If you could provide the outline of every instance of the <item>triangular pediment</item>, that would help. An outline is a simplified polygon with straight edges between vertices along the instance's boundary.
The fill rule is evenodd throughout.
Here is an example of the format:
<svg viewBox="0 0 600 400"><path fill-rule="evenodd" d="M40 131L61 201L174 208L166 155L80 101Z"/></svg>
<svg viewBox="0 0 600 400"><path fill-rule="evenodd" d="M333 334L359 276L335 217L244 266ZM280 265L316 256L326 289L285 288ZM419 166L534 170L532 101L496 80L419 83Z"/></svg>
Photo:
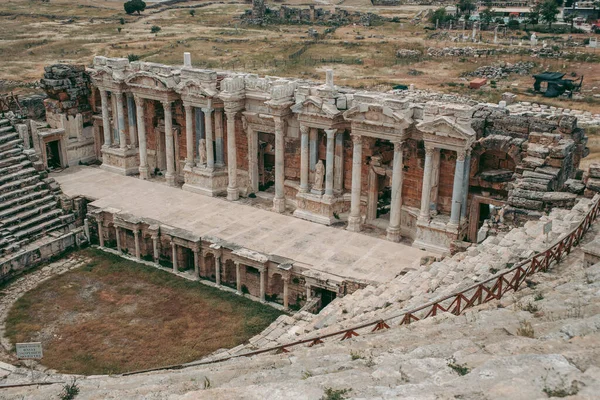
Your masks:
<svg viewBox="0 0 600 400"><path fill-rule="evenodd" d="M216 90L204 87L199 83L192 80L187 80L189 81L181 82L175 89L176 92L182 94L186 94L190 96L211 98L218 94Z"/></svg>
<svg viewBox="0 0 600 400"><path fill-rule="evenodd" d="M455 118L444 116L440 116L428 121L423 121L417 125L417 129L422 132L434 135L438 137L446 137L463 140L470 143L473 142L476 136L476 132L471 127L468 123L458 123Z"/></svg>
<svg viewBox="0 0 600 400"><path fill-rule="evenodd" d="M169 89L167 82L156 75L144 72L139 72L128 77L125 81L129 86L151 89L164 91Z"/></svg>
<svg viewBox="0 0 600 400"><path fill-rule="evenodd" d="M325 102L320 98L311 96L299 103L298 103L291 107L292 112L302 114L316 115L328 118L334 118L342 114L341 113L334 104L329 103Z"/></svg>
<svg viewBox="0 0 600 400"><path fill-rule="evenodd" d="M377 105L372 105L360 104L360 105L353 107L344 113L345 119L353 122L377 126L383 126L391 128L406 129L412 122L411 118L401 111L395 111L388 107Z"/></svg>

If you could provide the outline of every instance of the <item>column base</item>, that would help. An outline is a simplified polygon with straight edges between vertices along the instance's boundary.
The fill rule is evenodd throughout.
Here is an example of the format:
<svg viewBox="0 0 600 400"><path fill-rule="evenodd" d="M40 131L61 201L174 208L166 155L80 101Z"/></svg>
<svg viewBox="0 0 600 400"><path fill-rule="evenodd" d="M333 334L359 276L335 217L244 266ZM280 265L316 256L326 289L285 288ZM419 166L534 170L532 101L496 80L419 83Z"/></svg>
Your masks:
<svg viewBox="0 0 600 400"><path fill-rule="evenodd" d="M149 178L149 169L146 165L145 167L140 166L139 169L139 178L143 180L148 180Z"/></svg>
<svg viewBox="0 0 600 400"><path fill-rule="evenodd" d="M286 202L285 198L274 198L273 201L273 211L278 212L276 213L281 213L285 212L286 204Z"/></svg>
<svg viewBox="0 0 600 400"><path fill-rule="evenodd" d="M386 235L387 240L394 242L400 242L401 238L401 231L399 227L388 227L387 230L387 237Z"/></svg>
<svg viewBox="0 0 600 400"><path fill-rule="evenodd" d="M354 216L350 215L348 219L348 225L346 229L347 230L353 232L359 232L362 230L361 217L359 216Z"/></svg>
<svg viewBox="0 0 600 400"><path fill-rule="evenodd" d="M304 187L300 186L299 189L299 193L308 193L309 191L308 187Z"/></svg>
<svg viewBox="0 0 600 400"><path fill-rule="evenodd" d="M175 174L168 172L165 175L166 181L168 185L173 187L177 186L176 183Z"/></svg>
<svg viewBox="0 0 600 400"><path fill-rule="evenodd" d="M319 189L311 189L310 193L316 195L323 195L324 191L325 190Z"/></svg>
<svg viewBox="0 0 600 400"><path fill-rule="evenodd" d="M232 188L228 187L227 190L227 200L232 201L237 201L239 198L239 189L237 188Z"/></svg>

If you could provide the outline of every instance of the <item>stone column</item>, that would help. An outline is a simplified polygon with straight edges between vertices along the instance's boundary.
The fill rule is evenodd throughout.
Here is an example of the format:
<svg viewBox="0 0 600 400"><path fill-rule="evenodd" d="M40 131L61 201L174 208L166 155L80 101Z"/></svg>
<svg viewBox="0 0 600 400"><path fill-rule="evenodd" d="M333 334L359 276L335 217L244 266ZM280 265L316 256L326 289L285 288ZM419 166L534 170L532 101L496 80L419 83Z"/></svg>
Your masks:
<svg viewBox="0 0 600 400"><path fill-rule="evenodd" d="M275 118L275 196L273 202L273 209L275 212L282 213L285 211L285 204L284 181L285 177L284 170L285 167L284 162L284 121L280 118Z"/></svg>
<svg viewBox="0 0 600 400"><path fill-rule="evenodd" d="M221 261L220 254L218 257L215 253L214 257L215 261L215 281L217 286L219 286L221 283L221 278L220 274L221 268Z"/></svg>
<svg viewBox="0 0 600 400"><path fill-rule="evenodd" d="M127 93L127 106L128 116L129 136L132 149L133 148L137 147L137 143L136 120L136 107L134 102L134 98L132 93Z"/></svg>
<svg viewBox="0 0 600 400"><path fill-rule="evenodd" d="M212 115L213 109L209 108L201 108L204 114L205 120L205 139L206 143L207 163L207 168L214 169L214 149L213 140L212 119Z"/></svg>
<svg viewBox="0 0 600 400"><path fill-rule="evenodd" d="M135 245L135 256L138 261L141 257L140 253L139 230L135 229L133 230Z"/></svg>
<svg viewBox="0 0 600 400"><path fill-rule="evenodd" d="M191 170L194 164L194 142L193 119L193 106L184 103L185 116L186 122L186 148L187 152L186 163L186 168Z"/></svg>
<svg viewBox="0 0 600 400"><path fill-rule="evenodd" d="M227 122L227 128L228 166L228 176L227 199L231 201L235 201L239 199L239 191L237 183L237 154L235 128L235 120L236 112L226 112Z"/></svg>
<svg viewBox="0 0 600 400"><path fill-rule="evenodd" d="M248 158L249 180L249 185L252 191L254 192L258 191L259 178L258 157L257 159L258 151L258 137L257 132L248 126L246 131L248 140Z"/></svg>
<svg viewBox="0 0 600 400"><path fill-rule="evenodd" d="M109 108L108 101L108 94L106 90L100 90L102 114L103 128L104 142L103 147L105 148L111 146L111 129L109 113L108 106Z"/></svg>
<svg viewBox="0 0 600 400"><path fill-rule="evenodd" d="M196 279L200 279L199 270L199 249L195 247L195 248L192 249L193 253L194 261L194 276L195 274Z"/></svg>
<svg viewBox="0 0 600 400"><path fill-rule="evenodd" d="M165 149L166 155L167 171L165 175L168 186L175 186L175 156L174 141L172 123L172 118L171 101L166 101L162 103L164 109L165 127Z"/></svg>
<svg viewBox="0 0 600 400"><path fill-rule="evenodd" d="M240 264L239 262L235 262L236 272L236 290L237 294L241 294L241 279L240 268Z"/></svg>
<svg viewBox="0 0 600 400"><path fill-rule="evenodd" d="M432 159L432 176L430 204L435 205L435 209L429 209L437 214L437 207L439 191L440 164L441 160L441 149L437 148L434 151Z"/></svg>
<svg viewBox="0 0 600 400"><path fill-rule="evenodd" d="M360 210L362 181L361 183L362 173L362 136L358 135L352 135L353 145L352 179L351 200L351 208L349 217L347 230L355 232L359 232L361 229L361 217Z"/></svg>
<svg viewBox="0 0 600 400"><path fill-rule="evenodd" d="M260 301L264 303L265 301L265 273L264 269L262 269L258 272L260 272Z"/></svg>
<svg viewBox="0 0 600 400"><path fill-rule="evenodd" d="M113 138L112 142L116 145L120 144L119 143L119 125L117 115L117 94L113 92L111 92L111 99L112 115L113 121L112 120L113 129Z"/></svg>
<svg viewBox="0 0 600 400"><path fill-rule="evenodd" d="M119 146L121 149L125 149L127 145L126 143L125 120L123 106L124 108L123 99L123 93L115 93L116 99L117 114L118 126L119 142Z"/></svg>
<svg viewBox="0 0 600 400"><path fill-rule="evenodd" d="M431 177L432 173L433 163L432 157L434 152L434 147L430 147L426 144L425 151L426 153L425 158L422 189L421 208L419 219L423 222L428 222L430 218L430 207Z"/></svg>
<svg viewBox="0 0 600 400"><path fill-rule="evenodd" d="M159 262L159 246L158 235L152 235L153 245L153 255L154 263L158 264Z"/></svg>
<svg viewBox="0 0 600 400"><path fill-rule="evenodd" d="M464 167L463 186L463 195L461 207L461 220L467 219L467 213L469 186L471 160L470 149L466 154Z"/></svg>
<svg viewBox="0 0 600 400"><path fill-rule="evenodd" d="M196 159L195 164L199 166L198 161L199 163L200 149L200 140L205 138L204 131L204 119L203 114L201 109L194 107L195 123L195 128L196 138L195 142L196 154Z"/></svg>
<svg viewBox="0 0 600 400"><path fill-rule="evenodd" d="M121 243L120 232L120 228L116 226L115 225L116 238L116 242L117 250L120 254L121 252Z"/></svg>
<svg viewBox="0 0 600 400"><path fill-rule="evenodd" d="M215 138L216 150L216 161L215 163L217 167L222 167L225 165L224 160L224 151L223 128L223 111L218 108L215 112L215 130L216 134ZM228 130L227 137L229 143L229 118L228 121ZM228 152L229 150L229 144L228 146ZM229 156L228 158L228 164L229 162Z"/></svg>
<svg viewBox="0 0 600 400"><path fill-rule="evenodd" d="M334 144L336 129L332 129L330 130L325 130L327 137L327 142L326 165L326 170L325 195L329 197L333 197L333 190L334 152Z"/></svg>
<svg viewBox="0 0 600 400"><path fill-rule="evenodd" d="M343 142L344 134L342 130L335 138L334 163L334 192L337 194L341 194L343 190L343 163L344 151Z"/></svg>
<svg viewBox="0 0 600 400"><path fill-rule="evenodd" d="M402 196L403 172L403 142L394 142L394 152L392 178L390 221L387 230L387 239L395 242L399 242L401 237L400 230L401 218Z"/></svg>
<svg viewBox="0 0 600 400"><path fill-rule="evenodd" d="M457 152L457 157L455 170L454 175L452 202L451 213L449 225L454 226L458 226L460 218L461 207L463 196L463 192L464 166L466 155L466 150L462 150Z"/></svg>
<svg viewBox="0 0 600 400"><path fill-rule="evenodd" d="M307 303L311 300L312 296L311 286L308 284L306 284L306 301Z"/></svg>
<svg viewBox="0 0 600 400"><path fill-rule="evenodd" d="M149 170L147 162L147 146L145 125L144 116L144 99L137 96L135 98L136 109L137 127L137 131L139 138L138 142L139 144L139 157L140 163L139 167L140 179L148 179L149 175Z"/></svg>
<svg viewBox="0 0 600 400"><path fill-rule="evenodd" d="M300 125L301 139L301 153L300 176L300 187L299 191L302 193L308 192L309 159L309 128L304 125Z"/></svg>
<svg viewBox="0 0 600 400"><path fill-rule="evenodd" d="M284 286L283 287L283 306L284 310L288 310L289 308L289 277L283 277Z"/></svg>
<svg viewBox="0 0 600 400"><path fill-rule="evenodd" d="M104 247L104 241L103 230L102 221L97 221L98 227L99 246L102 247Z"/></svg>
<svg viewBox="0 0 600 400"><path fill-rule="evenodd" d="M177 246L175 242L173 241L171 241L172 252L172 256L173 272L176 273L178 272L178 268L177 251Z"/></svg>
<svg viewBox="0 0 600 400"><path fill-rule="evenodd" d="M309 132L309 167L310 171L314 172L317 161L318 155L318 143L317 145L318 137L318 130L312 127Z"/></svg>

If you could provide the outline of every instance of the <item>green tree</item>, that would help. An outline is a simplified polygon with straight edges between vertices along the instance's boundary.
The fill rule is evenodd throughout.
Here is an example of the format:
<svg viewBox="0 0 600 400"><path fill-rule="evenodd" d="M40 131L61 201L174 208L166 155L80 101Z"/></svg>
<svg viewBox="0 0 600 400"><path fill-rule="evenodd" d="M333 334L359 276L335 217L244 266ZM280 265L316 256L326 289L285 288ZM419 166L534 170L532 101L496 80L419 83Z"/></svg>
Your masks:
<svg viewBox="0 0 600 400"><path fill-rule="evenodd" d="M548 24L548 28L551 29L552 23L556 22L558 13L560 12L555 0L546 0L541 4L540 11L540 19L544 22Z"/></svg>
<svg viewBox="0 0 600 400"><path fill-rule="evenodd" d="M473 11L477 8L476 7L475 3L471 0L459 0L459 2L457 6L461 13L465 13L469 16L470 16L472 11Z"/></svg>
<svg viewBox="0 0 600 400"><path fill-rule="evenodd" d="M480 12L480 20L482 24L486 27L490 25L494 19L494 14L491 7L489 6L484 9L484 10Z"/></svg>
<svg viewBox="0 0 600 400"><path fill-rule="evenodd" d="M445 22L449 21L453 19L452 15L449 15L446 11L444 7L441 7L434 11L429 18L429 21L435 25L437 20L441 24Z"/></svg>
<svg viewBox="0 0 600 400"><path fill-rule="evenodd" d="M575 13L570 13L566 15L565 14L563 18L564 22L569 23L570 25L570 32L572 33L574 25L574 21L577 17L577 14Z"/></svg>
<svg viewBox="0 0 600 400"><path fill-rule="evenodd" d="M136 12L138 13L138 15L143 11L144 11L146 7L146 3L142 0L131 0L124 3L124 9L127 14L132 14Z"/></svg>
<svg viewBox="0 0 600 400"><path fill-rule="evenodd" d="M528 23L532 25L536 25L539 23L540 17L540 12L541 4L539 3L532 8L531 8L526 20L525 21L526 25Z"/></svg>

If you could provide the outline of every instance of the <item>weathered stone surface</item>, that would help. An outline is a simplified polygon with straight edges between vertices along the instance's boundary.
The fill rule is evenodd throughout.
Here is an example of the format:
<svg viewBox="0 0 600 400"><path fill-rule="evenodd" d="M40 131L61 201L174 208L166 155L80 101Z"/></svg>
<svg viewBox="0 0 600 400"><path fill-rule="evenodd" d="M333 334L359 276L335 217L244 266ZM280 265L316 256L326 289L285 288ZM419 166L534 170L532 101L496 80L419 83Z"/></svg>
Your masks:
<svg viewBox="0 0 600 400"><path fill-rule="evenodd" d="M589 176L592 178L600 178L600 164L598 163L592 163L589 167Z"/></svg>
<svg viewBox="0 0 600 400"><path fill-rule="evenodd" d="M509 197L508 202L511 205L515 207L520 207L531 210L541 210L543 207L543 202L529 199L525 198L517 197L511 196L513 197ZM543 194L542 196L539 198L543 198Z"/></svg>
<svg viewBox="0 0 600 400"><path fill-rule="evenodd" d="M582 181L574 179L568 179L565 183L565 189L570 192L573 193L578 194L582 194L585 188L585 184Z"/></svg>

